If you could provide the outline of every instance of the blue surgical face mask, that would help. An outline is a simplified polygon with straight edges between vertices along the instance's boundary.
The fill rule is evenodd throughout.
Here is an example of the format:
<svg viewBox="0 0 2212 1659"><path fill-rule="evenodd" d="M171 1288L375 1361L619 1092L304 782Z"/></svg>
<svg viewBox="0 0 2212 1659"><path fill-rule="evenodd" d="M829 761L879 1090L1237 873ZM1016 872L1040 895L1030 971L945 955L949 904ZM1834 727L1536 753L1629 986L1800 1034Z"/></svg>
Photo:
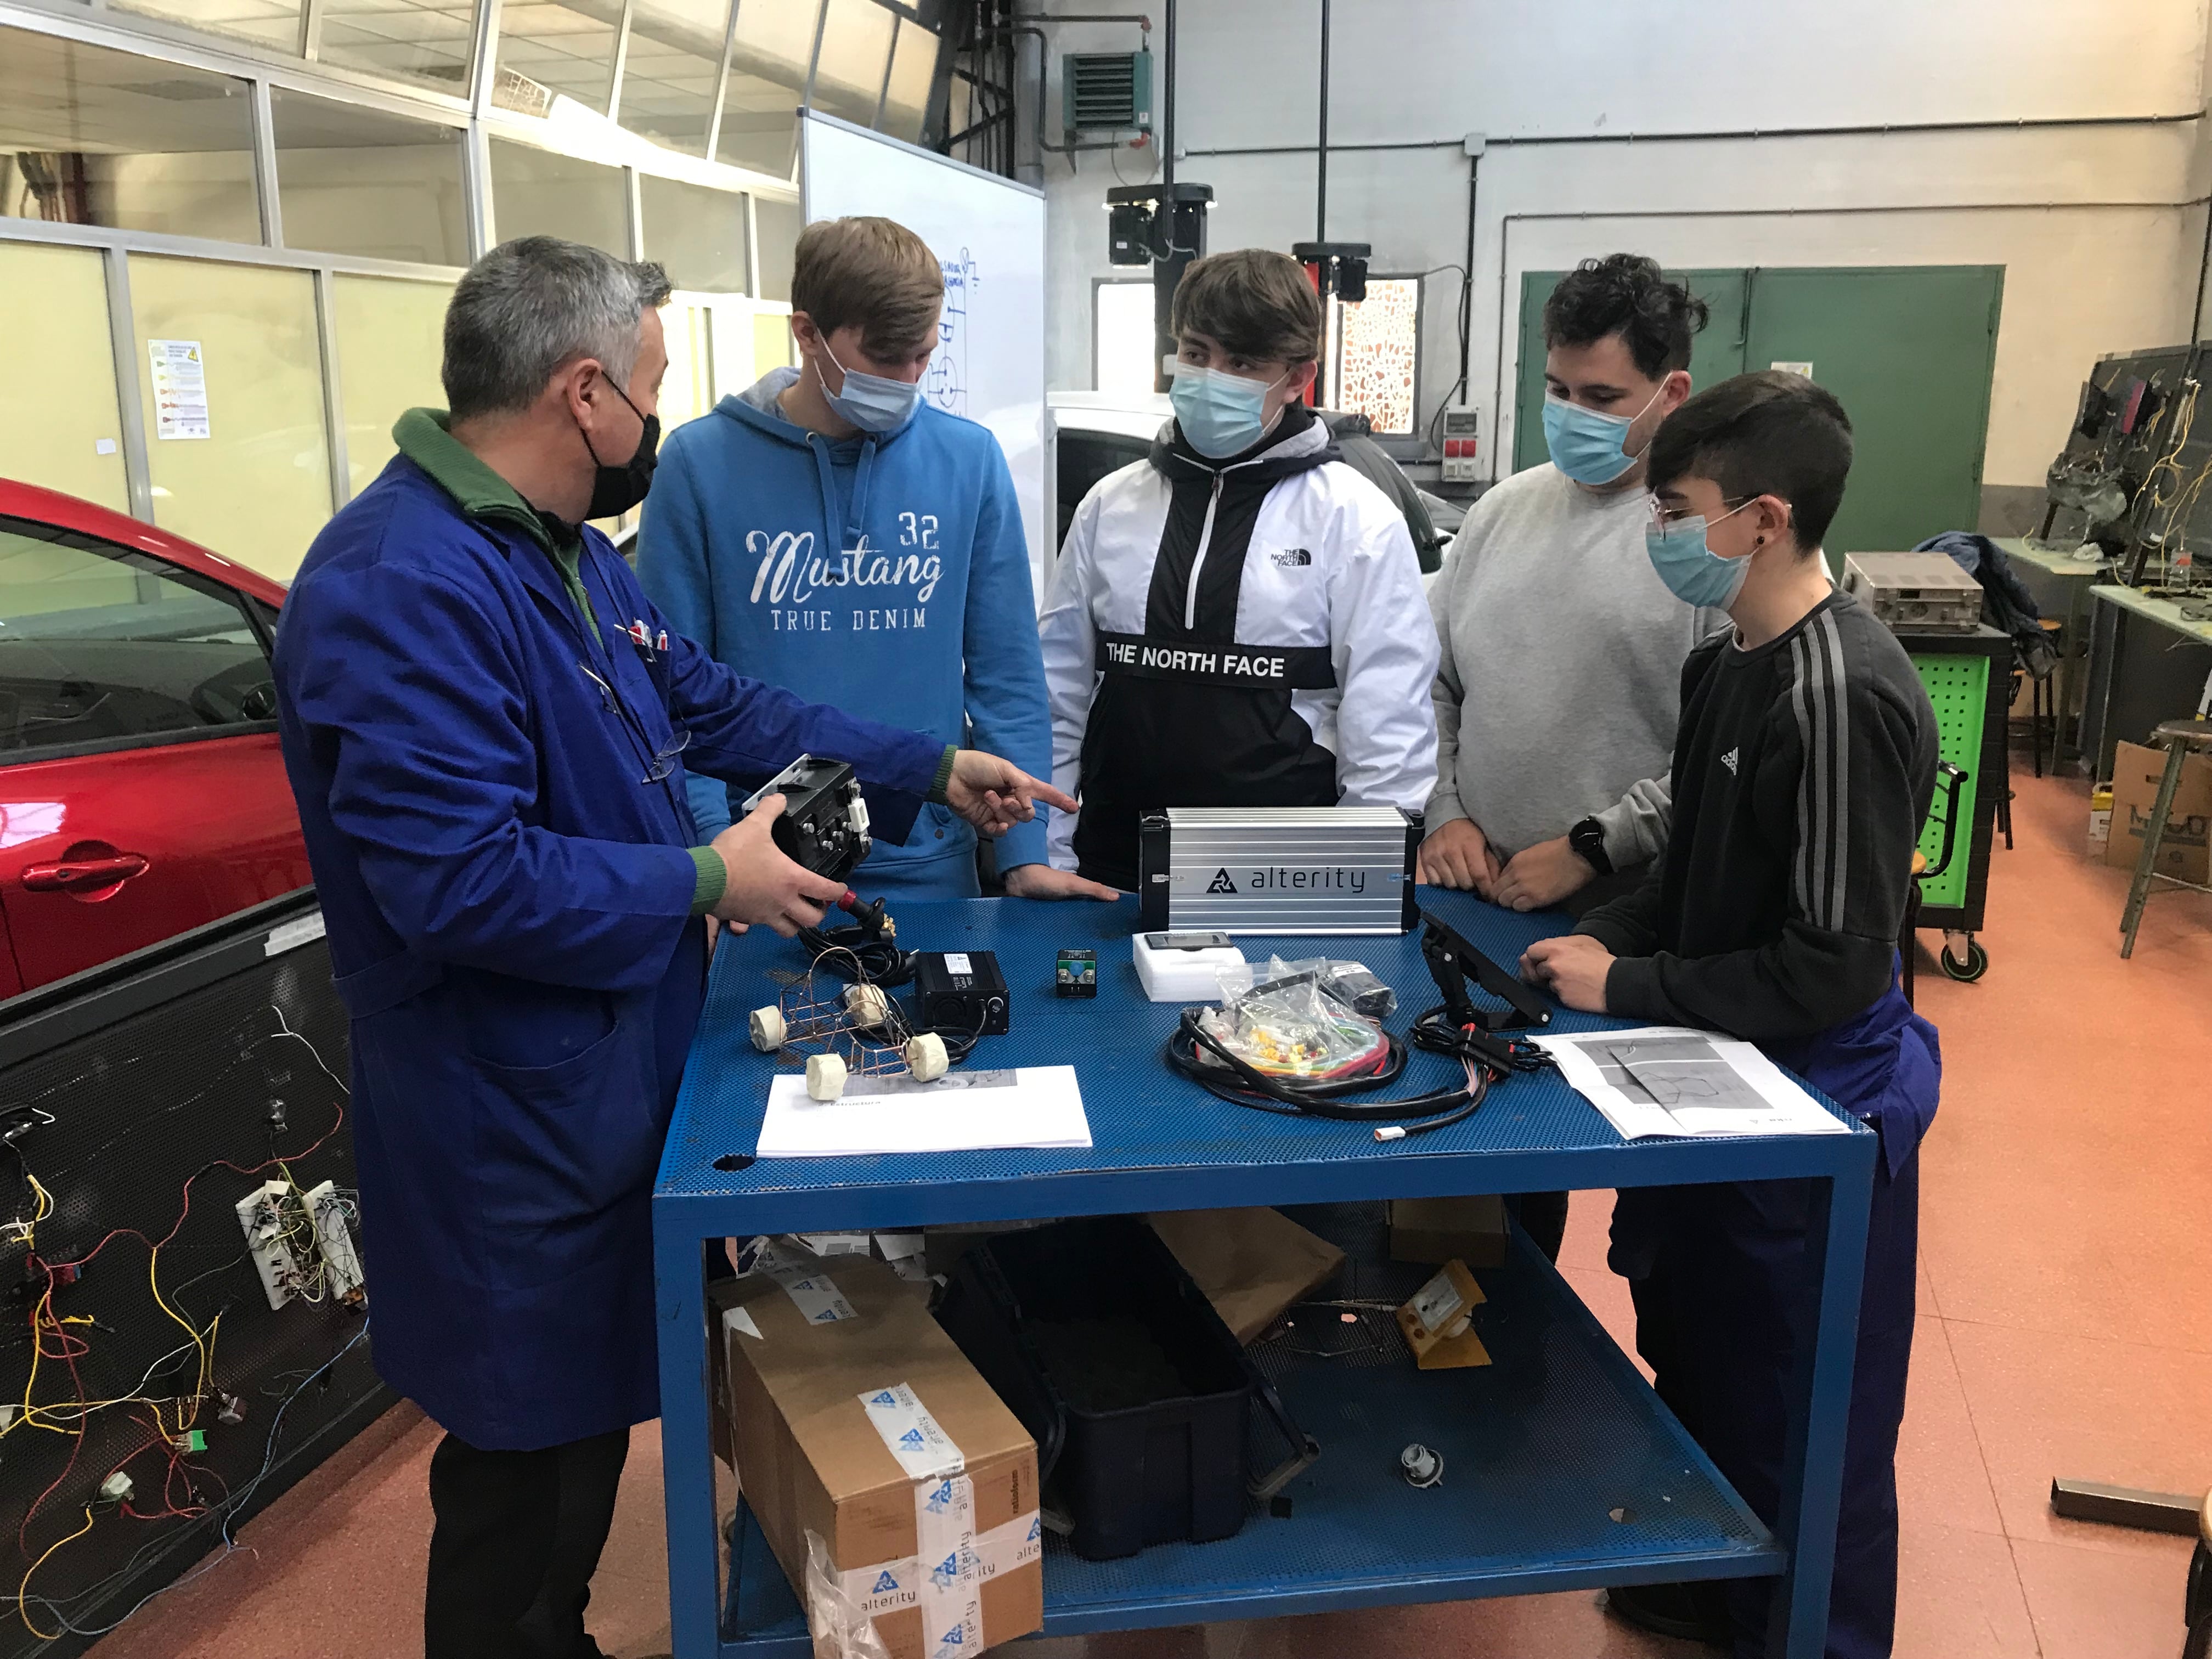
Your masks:
<svg viewBox="0 0 2212 1659"><path fill-rule="evenodd" d="M1597 486L1613 483L1633 465L1637 457L1627 453L1625 447L1631 426L1656 402L1664 384L1635 417L1599 413L1547 392L1543 410L1545 431L1552 461L1565 476L1583 484Z"/></svg>
<svg viewBox="0 0 2212 1659"><path fill-rule="evenodd" d="M823 383L825 402L842 420L863 431L880 435L902 428L916 413L921 397L920 385L847 369L829 349L825 337L822 346L825 356L842 370L842 391L830 392L824 378Z"/></svg>
<svg viewBox="0 0 2212 1659"><path fill-rule="evenodd" d="M1256 444L1267 430L1264 413L1266 394L1288 377L1287 373L1274 382L1264 384L1224 371L1188 364L1176 363L1170 396L1181 434L1200 453L1216 460L1233 456Z"/></svg>
<svg viewBox="0 0 2212 1659"><path fill-rule="evenodd" d="M1712 553L1707 544L1708 521L1701 515L1691 515L1669 522L1659 520L1655 501L1654 520L1646 529L1647 554L1658 576L1678 598L1691 605L1724 609L1735 601L1747 578L1752 561L1750 555L1731 559ZM1753 503L1747 501L1712 522L1721 522Z"/></svg>

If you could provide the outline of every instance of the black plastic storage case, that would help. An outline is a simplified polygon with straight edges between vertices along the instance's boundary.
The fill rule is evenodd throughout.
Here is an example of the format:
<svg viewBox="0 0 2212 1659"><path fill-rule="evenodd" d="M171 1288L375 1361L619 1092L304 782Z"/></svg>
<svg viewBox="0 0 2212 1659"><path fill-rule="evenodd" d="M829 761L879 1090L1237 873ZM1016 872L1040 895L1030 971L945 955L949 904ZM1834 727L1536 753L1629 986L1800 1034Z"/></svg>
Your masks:
<svg viewBox="0 0 2212 1659"><path fill-rule="evenodd" d="M939 1322L1036 1440L1047 1504L1072 1520L1071 1547L1087 1559L1120 1559L1158 1542L1224 1539L1241 1529L1251 1497L1271 1497L1318 1455L1318 1447L1291 1425L1273 1387L1252 1367L1219 1316L1155 1232L1139 1218L1082 1218L991 1238L972 1249L957 1265L936 1310ZM1122 1409L1089 1410L1071 1402L1036 1338L1038 1324L1085 1319L1132 1319L1145 1326L1182 1379L1180 1395ZM1261 1479L1248 1479L1248 1429L1255 1396L1291 1449L1291 1457Z"/></svg>

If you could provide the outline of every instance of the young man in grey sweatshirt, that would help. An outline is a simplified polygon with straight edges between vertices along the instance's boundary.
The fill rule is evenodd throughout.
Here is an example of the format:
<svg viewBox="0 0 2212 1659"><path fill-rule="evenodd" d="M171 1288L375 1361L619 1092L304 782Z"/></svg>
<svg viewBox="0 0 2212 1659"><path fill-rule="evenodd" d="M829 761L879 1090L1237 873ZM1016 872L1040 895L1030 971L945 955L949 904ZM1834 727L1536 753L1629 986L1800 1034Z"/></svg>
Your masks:
<svg viewBox="0 0 2212 1659"><path fill-rule="evenodd" d="M1692 337L1705 321L1706 306L1640 255L1618 254L1586 261L1563 279L1545 306L1545 429L1552 461L1500 480L1469 510L1429 597L1441 648L1432 696L1438 733L1438 782L1428 805L1419 877L1522 911L1566 902L1577 913L1632 890L1666 846L1671 805L1667 774L1676 734L1681 667L1692 647L1726 617L1684 605L1657 577L1644 547L1650 512L1644 456L1662 422L1690 395ZM1568 1217L1566 1193L1521 1194L1516 1212L1533 1240L1556 1261Z"/></svg>
<svg viewBox="0 0 2212 1659"><path fill-rule="evenodd" d="M1617 254L1586 262L1563 279L1546 305L1546 430L1552 461L1499 481L1469 511L1429 597L1442 652L1433 696L1439 738L1439 783L1429 803L1419 876L1522 911L1568 901L1577 912L1632 888L1665 847L1670 810L1666 772L1676 731L1680 667L1691 647L1725 618L1682 604L1658 580L1645 553L1645 453L1662 421L1689 395L1692 334L1705 323L1706 307L1642 256Z"/></svg>

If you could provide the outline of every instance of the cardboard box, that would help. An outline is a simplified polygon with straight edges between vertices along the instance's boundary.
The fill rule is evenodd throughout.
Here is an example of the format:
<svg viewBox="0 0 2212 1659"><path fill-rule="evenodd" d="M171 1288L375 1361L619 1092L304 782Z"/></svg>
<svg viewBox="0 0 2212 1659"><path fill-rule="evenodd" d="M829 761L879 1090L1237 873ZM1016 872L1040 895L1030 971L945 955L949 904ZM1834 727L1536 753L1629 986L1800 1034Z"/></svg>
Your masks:
<svg viewBox="0 0 2212 1659"><path fill-rule="evenodd" d="M1463 1262L1455 1259L1446 1263L1413 1298L1396 1310L1396 1320L1416 1358L1418 1368L1425 1370L1487 1366L1492 1360L1472 1326L1473 1312L1487 1299Z"/></svg>
<svg viewBox="0 0 2212 1659"><path fill-rule="evenodd" d="M1331 1277L1344 1261L1344 1252L1272 1208L1158 1212L1147 1219L1241 1344L1249 1344L1264 1333L1275 1320Z"/></svg>
<svg viewBox="0 0 2212 1659"><path fill-rule="evenodd" d="M780 1564L807 1603L809 1534L823 1540L847 1601L872 1620L891 1659L920 1659L952 1644L963 1652L1006 1642L1042 1627L1042 1577L1036 1453L1032 1439L929 1315L924 1291L879 1261L853 1255L711 1286L713 1347L720 1351L723 1424L742 1490Z"/></svg>
<svg viewBox="0 0 2212 1659"><path fill-rule="evenodd" d="M1391 1200L1389 1206L1391 1260L1414 1265L1440 1266L1455 1259L1471 1267L1492 1267L1504 1264L1508 1231L1503 1198L1492 1196Z"/></svg>
<svg viewBox="0 0 2212 1659"><path fill-rule="evenodd" d="M2212 757L2191 754L2185 758L2179 785L2171 809L2157 866L2158 872L2201 884L2212 878ZM2112 786L2112 820L2105 851L2106 865L2134 871L2142 854L2147 829L2166 763L2166 750L2122 742L2116 746Z"/></svg>

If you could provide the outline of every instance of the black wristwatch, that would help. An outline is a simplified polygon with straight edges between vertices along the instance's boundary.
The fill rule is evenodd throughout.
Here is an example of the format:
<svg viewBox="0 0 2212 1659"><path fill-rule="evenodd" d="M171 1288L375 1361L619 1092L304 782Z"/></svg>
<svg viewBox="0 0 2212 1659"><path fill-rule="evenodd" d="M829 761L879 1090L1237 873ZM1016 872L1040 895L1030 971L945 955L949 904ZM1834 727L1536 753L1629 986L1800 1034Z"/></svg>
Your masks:
<svg viewBox="0 0 2212 1659"><path fill-rule="evenodd" d="M1583 818L1571 828L1566 837L1571 850L1586 860L1600 876L1614 874L1614 867L1606 850L1604 830L1599 820L1594 816Z"/></svg>

